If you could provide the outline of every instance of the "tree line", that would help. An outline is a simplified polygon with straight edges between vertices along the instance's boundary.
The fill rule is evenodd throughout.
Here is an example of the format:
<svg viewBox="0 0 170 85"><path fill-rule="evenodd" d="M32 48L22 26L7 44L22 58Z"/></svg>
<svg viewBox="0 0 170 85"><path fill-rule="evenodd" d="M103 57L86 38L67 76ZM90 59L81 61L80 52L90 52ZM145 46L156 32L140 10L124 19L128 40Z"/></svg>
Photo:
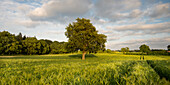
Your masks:
<svg viewBox="0 0 170 85"><path fill-rule="evenodd" d="M168 51L166 50L154 50L152 49L151 51L150 47L144 44L139 47L139 52L130 52L128 47L124 48L121 48L121 52L123 52L123 54L132 55L170 55L169 51L170 49L170 45L167 46Z"/></svg>
<svg viewBox="0 0 170 85"><path fill-rule="evenodd" d="M39 40L35 37L30 37L22 36L22 33L17 34L19 35L12 34L7 31L4 31L0 32L0 55L6 55L23 54L27 55L38 54L50 54L48 53L54 54L65 53L69 53L72 51L67 50L67 42L63 42L53 41L45 39L41 39Z"/></svg>

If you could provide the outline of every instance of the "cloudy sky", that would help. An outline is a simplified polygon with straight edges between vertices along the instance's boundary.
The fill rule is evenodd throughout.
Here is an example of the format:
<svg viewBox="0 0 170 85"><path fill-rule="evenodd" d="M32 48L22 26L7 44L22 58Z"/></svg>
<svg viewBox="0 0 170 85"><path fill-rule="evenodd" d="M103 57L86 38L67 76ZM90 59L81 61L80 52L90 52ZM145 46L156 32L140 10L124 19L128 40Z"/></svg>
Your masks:
<svg viewBox="0 0 170 85"><path fill-rule="evenodd" d="M143 44L149 45L151 49L167 49L167 47L170 43L170 0L0 0L0 32L5 30L17 35L20 31L24 35L30 36L31 37L35 36L39 39L49 39L53 41L57 40L58 41L66 41L68 40L64 34L66 26L70 23L74 22L76 18L80 17L81 18L85 18L90 19L93 24L100 33L107 35L107 42L106 44L107 48L114 50L120 49L123 47L128 47L131 49L139 49L139 46Z"/></svg>

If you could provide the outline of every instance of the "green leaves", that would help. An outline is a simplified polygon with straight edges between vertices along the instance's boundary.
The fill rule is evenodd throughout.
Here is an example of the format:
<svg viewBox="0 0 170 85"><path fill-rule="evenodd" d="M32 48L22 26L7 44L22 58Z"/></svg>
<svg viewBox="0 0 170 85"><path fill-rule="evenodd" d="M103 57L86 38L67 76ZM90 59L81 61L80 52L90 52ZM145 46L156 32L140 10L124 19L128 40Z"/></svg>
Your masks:
<svg viewBox="0 0 170 85"><path fill-rule="evenodd" d="M2 31L4 32L0 32L0 54L19 54L21 51L22 46L21 45L17 40L15 36L16 35L13 35L6 31Z"/></svg>
<svg viewBox="0 0 170 85"><path fill-rule="evenodd" d="M129 51L129 47L125 47L127 48L121 48L121 53L122 51L124 55L126 51L126 55Z"/></svg>
<svg viewBox="0 0 170 85"><path fill-rule="evenodd" d="M150 50L149 46L148 46L144 44L139 47L139 48L142 53L147 53L147 55L150 51Z"/></svg>
<svg viewBox="0 0 170 85"><path fill-rule="evenodd" d="M35 54L41 54L58 53L68 53L67 49L66 48L66 42L61 42L55 41L53 42L49 40L45 40L41 39L42 40L37 40L36 37L29 37L23 36L23 38L21 32L20 34L16 36L6 31L2 31L4 32L0 32L0 55L7 55L22 54L26 54L30 55Z"/></svg>
<svg viewBox="0 0 170 85"><path fill-rule="evenodd" d="M83 19L77 18L77 20L76 18L77 22L74 22L67 27L66 28L67 32L66 30L65 34L67 37L68 39L69 37L68 44L69 49L73 50L77 50L80 49L81 51L85 51L89 52L91 51L95 52L93 51L98 52L96 51L102 49L106 46L104 45L106 41L106 36L102 34L98 34L95 27L91 24L89 19L87 19L81 18Z"/></svg>

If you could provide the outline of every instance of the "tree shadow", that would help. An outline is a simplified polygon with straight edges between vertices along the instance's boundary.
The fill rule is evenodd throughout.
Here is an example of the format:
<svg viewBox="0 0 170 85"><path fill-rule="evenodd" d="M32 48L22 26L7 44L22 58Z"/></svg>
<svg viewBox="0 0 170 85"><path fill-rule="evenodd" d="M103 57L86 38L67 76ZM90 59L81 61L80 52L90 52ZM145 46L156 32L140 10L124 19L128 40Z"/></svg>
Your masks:
<svg viewBox="0 0 170 85"><path fill-rule="evenodd" d="M82 58L82 54L78 54L74 55L69 55L69 57L74 58L80 58L81 59ZM87 54L86 53L85 58L89 58L98 57L93 54Z"/></svg>
<svg viewBox="0 0 170 85"><path fill-rule="evenodd" d="M19 56L13 57L0 57L0 59L67 59L67 57L59 56L34 56L30 55L32 56L21 56L17 57Z"/></svg>
<svg viewBox="0 0 170 85"><path fill-rule="evenodd" d="M17 56L15 57L7 57L3 56L5 57L0 57L0 59L64 59L77 58L81 59L82 58L82 54L74 54L76 55L62 56L47 56L49 55L45 56L33 55L28 56L30 55ZM86 54L87 55L84 57L89 58L98 57L93 54Z"/></svg>

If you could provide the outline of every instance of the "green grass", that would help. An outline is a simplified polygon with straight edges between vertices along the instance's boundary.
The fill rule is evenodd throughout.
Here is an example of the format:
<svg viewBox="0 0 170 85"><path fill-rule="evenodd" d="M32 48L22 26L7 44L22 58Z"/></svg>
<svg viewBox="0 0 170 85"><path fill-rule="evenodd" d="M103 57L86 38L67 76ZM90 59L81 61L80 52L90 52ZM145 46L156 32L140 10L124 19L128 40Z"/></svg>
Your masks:
<svg viewBox="0 0 170 85"><path fill-rule="evenodd" d="M51 85L56 84L63 85L67 84L80 85L99 85L103 84L110 85L120 85L118 84L124 85L128 84L129 85L166 85L170 84L170 82L166 76L165 75L169 75L170 63L170 56L145 56L145 60L140 60L140 55L132 55L114 54L101 53L97 54L90 54L86 55L86 60L81 60L81 54L67 54L45 55L25 55L15 56L11 57L7 56L0 57L0 85L32 85L30 84L37 85ZM156 67L158 68L151 66L157 64L155 65L159 64L160 65ZM158 73L161 71L163 74ZM150 64L153 63L154 61L154 64Z"/></svg>
<svg viewBox="0 0 170 85"><path fill-rule="evenodd" d="M170 62L163 60L159 61L161 60L157 61L159 60L155 61L147 60L147 63L158 73L161 78L163 78L163 77L170 81Z"/></svg>

